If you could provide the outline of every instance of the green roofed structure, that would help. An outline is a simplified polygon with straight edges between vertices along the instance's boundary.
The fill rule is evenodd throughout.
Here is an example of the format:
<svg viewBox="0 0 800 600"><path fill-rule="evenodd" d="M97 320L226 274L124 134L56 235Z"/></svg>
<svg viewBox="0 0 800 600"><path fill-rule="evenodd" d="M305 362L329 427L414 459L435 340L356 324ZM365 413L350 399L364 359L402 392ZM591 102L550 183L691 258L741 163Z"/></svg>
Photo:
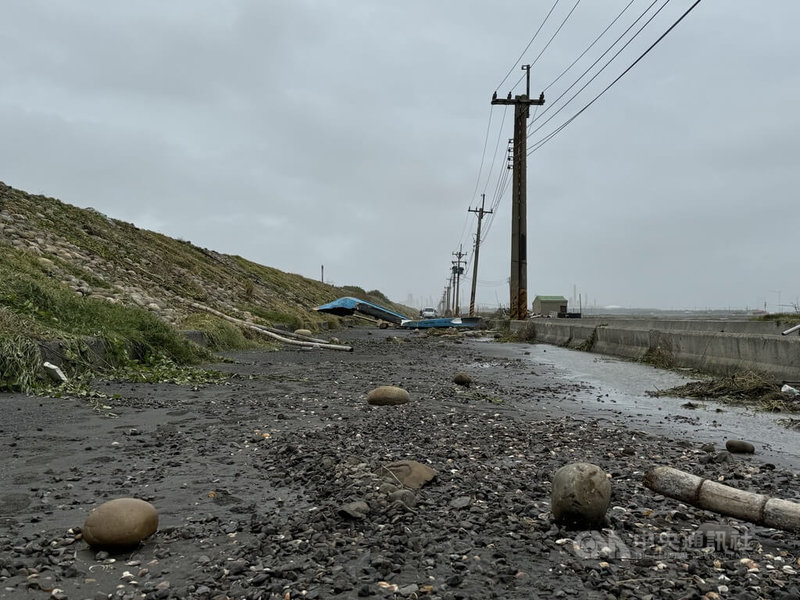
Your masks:
<svg viewBox="0 0 800 600"><path fill-rule="evenodd" d="M568 303L567 299L562 296L554 296L536 295L533 301L532 309L533 315L552 316L563 315L567 313Z"/></svg>

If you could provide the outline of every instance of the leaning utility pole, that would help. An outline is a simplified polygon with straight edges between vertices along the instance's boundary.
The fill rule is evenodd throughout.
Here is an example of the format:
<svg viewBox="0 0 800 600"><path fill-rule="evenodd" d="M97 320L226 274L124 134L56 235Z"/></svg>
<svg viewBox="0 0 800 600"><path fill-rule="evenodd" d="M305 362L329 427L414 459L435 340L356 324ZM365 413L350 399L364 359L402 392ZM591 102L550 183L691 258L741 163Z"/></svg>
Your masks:
<svg viewBox="0 0 800 600"><path fill-rule="evenodd" d="M514 144L512 194L511 272L510 281L510 302L511 320L521 320L527 318L527 218L526 214L527 126L530 105L544 105L544 93L537 99L530 99L530 65L523 65L521 69L526 71L526 94L516 96L512 99L510 91L506 99L498 99L496 91L491 101L492 105L515 105Z"/></svg>
<svg viewBox="0 0 800 600"><path fill-rule="evenodd" d="M481 233L481 223L485 214L493 214L492 210L484 211L485 194L481 194L482 198L482 201L480 209L473 209L469 208L467 212L473 212L477 214L478 218L477 230L474 249L474 263L473 267L471 291L469 314L470 318L475 316L475 304L478 263L479 252Z"/></svg>
<svg viewBox="0 0 800 600"><path fill-rule="evenodd" d="M464 269L461 265L463 261L461 260L464 254L460 245L458 252L451 253L458 259L456 261L452 261L453 266L452 269L455 279L455 287L454 308L453 315L458 317L460 313L459 300L460 277L463 273Z"/></svg>

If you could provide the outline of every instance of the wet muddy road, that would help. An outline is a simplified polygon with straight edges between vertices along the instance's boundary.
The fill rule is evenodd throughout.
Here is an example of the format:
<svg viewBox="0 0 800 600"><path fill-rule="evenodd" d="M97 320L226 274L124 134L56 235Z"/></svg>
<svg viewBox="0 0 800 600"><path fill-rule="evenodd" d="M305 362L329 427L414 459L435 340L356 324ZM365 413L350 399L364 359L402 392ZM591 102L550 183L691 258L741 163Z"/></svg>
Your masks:
<svg viewBox="0 0 800 600"><path fill-rule="evenodd" d="M350 328L335 335L356 348L352 353L294 349L230 353L231 362L214 365L232 376L226 385L190 386L102 383L97 388L120 397L102 400L30 398L0 394L0 598L104 600L366 598L428 598L432 600L564 598L797 598L800 545L794 535L728 519L658 496L642 486L642 475L655 464L665 464L746 489L789 499L800 498L800 480L770 454L780 452L772 434L754 457L724 455L725 426L702 428L684 421L679 399L648 399L640 394L667 375L589 355L577 356L546 346L486 343L470 337ZM550 513L550 479L555 470L572 461L593 462L609 473L613 501L603 531L578 533L557 527ZM160 512L159 531L134 551L113 555L88 547L79 530L90 509L111 498L132 496L150 501ZM379 474L384 465L401 460L416 460L437 471L434 479L418 490L399 490ZM408 390L412 402L398 406L369 406L365 394L380 385L398 385ZM703 527L732 534L742 544L721 548L704 546ZM357 518L340 510L351 502L365 502L370 510ZM474 381L469 388L452 383L455 373L466 372ZM686 418L719 418L709 409L687 413Z"/></svg>
<svg viewBox="0 0 800 600"><path fill-rule="evenodd" d="M650 397L647 392L672 388L703 377L687 371L671 371L613 357L577 351L544 344L490 343L485 352L499 358L514 358L530 363L532 370L544 377L554 378L567 384L572 383L579 386L563 398L547 403L548 413L590 416L607 419L613 423L671 437L718 444L723 447L727 439L743 439L754 444L761 459L796 471L800 470L800 432L787 428L779 422L786 414L761 412L717 402L665 397Z"/></svg>

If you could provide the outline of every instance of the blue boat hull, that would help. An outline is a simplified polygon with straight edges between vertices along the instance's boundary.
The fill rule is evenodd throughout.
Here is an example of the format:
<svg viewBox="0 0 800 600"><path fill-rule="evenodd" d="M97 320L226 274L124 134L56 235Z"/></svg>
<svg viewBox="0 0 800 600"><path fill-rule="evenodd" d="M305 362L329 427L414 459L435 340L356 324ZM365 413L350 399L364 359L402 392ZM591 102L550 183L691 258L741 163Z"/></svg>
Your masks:
<svg viewBox="0 0 800 600"><path fill-rule="evenodd" d="M462 328L475 328L481 319L474 317L438 318L413 320L406 316L373 303L351 297L343 297L329 303L316 307L316 311L342 316L350 316L357 312L362 314L398 325L403 328L413 329L422 328L447 328L451 327Z"/></svg>
<svg viewBox="0 0 800 600"><path fill-rule="evenodd" d="M399 325L404 321L409 319L409 317L370 302L351 297L343 297L315 308L317 312L323 312L340 316L348 316L352 315L356 312L363 314Z"/></svg>
<svg viewBox="0 0 800 600"><path fill-rule="evenodd" d="M455 317L453 318L440 318L404 321L400 324L401 327L414 329L419 328L446 328L450 327L461 328L476 328L481 318L473 317Z"/></svg>

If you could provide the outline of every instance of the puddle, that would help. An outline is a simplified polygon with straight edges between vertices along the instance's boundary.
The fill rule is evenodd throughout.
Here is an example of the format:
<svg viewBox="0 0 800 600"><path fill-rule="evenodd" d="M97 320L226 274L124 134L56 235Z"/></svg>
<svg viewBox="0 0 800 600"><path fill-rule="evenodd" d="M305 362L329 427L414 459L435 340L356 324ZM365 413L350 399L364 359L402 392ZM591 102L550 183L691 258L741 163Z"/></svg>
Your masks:
<svg viewBox="0 0 800 600"><path fill-rule="evenodd" d="M777 421L787 414L756 412L715 402L692 399L647 396L647 391L668 389L698 379L692 375L657 368L608 356L582 352L544 344L481 344L481 351L493 357L528 361L537 373L554 377L570 386L568 397L546 405L555 414L602 418L629 428L701 442L711 442L723 450L727 439L741 439L749 441L755 445L758 458L796 471L800 470L800 433L780 425Z"/></svg>

